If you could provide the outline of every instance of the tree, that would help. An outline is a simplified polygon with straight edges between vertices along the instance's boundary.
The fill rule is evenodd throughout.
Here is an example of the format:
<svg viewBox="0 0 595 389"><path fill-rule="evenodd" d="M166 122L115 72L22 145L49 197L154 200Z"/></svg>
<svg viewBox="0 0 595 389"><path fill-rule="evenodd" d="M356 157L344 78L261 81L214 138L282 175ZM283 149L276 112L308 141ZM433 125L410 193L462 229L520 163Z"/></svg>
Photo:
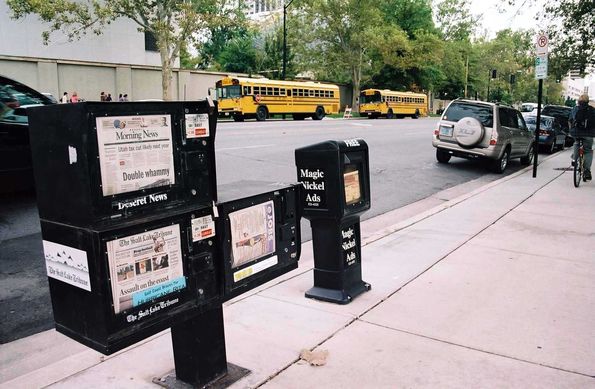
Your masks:
<svg viewBox="0 0 595 389"><path fill-rule="evenodd" d="M241 9L227 6L228 0L155 0L151 1L135 0L111 0L107 1L91 0L56 0L52 1L32 0L6 0L12 12L12 17L18 19L34 13L44 22L49 23L49 30L44 32L42 37L45 43L49 42L50 34L55 31L62 31L70 40L79 39L86 33L90 32L100 35L105 25L118 18L127 18L135 22L139 27L139 31L151 33L155 37L160 54L162 69L162 85L164 101L172 98L170 90L173 72L173 65L186 41L196 41L197 35L209 28L227 25L235 20Z"/></svg>
<svg viewBox="0 0 595 389"><path fill-rule="evenodd" d="M257 50L255 43L255 37L252 33L244 37L236 37L227 42L225 48L216 59L216 61L221 69L228 72L249 73L247 74L257 73L262 70L263 66L264 56L261 50Z"/></svg>
<svg viewBox="0 0 595 389"><path fill-rule="evenodd" d="M476 29L481 17L474 16L470 11L470 0L442 0L437 5L435 14L437 23L444 39L451 41L462 41L469 40Z"/></svg>

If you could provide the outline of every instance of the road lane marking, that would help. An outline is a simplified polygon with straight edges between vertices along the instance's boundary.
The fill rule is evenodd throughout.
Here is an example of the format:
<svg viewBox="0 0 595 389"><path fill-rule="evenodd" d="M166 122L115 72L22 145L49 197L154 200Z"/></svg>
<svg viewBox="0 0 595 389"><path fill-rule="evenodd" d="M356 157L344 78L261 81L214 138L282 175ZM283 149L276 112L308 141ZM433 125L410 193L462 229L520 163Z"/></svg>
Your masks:
<svg viewBox="0 0 595 389"><path fill-rule="evenodd" d="M237 147L221 148L215 149L218 151L234 150L247 149L255 148L272 147L276 145L272 144L267 144L265 145L259 145L247 146Z"/></svg>
<svg viewBox="0 0 595 389"><path fill-rule="evenodd" d="M355 126L370 127L373 125L371 124L355 123L347 123L350 125Z"/></svg>

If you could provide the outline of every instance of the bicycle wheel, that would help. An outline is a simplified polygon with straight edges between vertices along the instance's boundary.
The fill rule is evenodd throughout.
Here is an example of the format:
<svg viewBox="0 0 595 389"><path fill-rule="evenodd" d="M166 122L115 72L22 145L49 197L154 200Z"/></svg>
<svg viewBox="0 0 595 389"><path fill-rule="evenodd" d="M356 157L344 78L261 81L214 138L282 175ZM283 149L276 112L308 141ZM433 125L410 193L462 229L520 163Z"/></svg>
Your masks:
<svg viewBox="0 0 595 389"><path fill-rule="evenodd" d="M583 162L584 158L581 154L577 160L574 166L573 173L574 185L577 189L579 187L582 176L583 170Z"/></svg>

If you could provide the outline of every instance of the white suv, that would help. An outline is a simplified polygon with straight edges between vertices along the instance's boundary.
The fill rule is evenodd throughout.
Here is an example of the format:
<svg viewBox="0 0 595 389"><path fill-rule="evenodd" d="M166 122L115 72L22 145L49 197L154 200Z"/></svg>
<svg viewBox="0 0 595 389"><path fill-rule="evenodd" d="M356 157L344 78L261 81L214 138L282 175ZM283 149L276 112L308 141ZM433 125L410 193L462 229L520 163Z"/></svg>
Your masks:
<svg viewBox="0 0 595 389"><path fill-rule="evenodd" d="M531 164L534 156L534 138L532 132L528 129L520 112L512 107L480 101L458 99L451 102L445 111L434 132L432 144L436 149L436 157L439 163L447 163L452 156L470 159L486 159L490 161L490 169L497 173L502 173L506 169L510 158L520 158L521 164L527 165Z"/></svg>

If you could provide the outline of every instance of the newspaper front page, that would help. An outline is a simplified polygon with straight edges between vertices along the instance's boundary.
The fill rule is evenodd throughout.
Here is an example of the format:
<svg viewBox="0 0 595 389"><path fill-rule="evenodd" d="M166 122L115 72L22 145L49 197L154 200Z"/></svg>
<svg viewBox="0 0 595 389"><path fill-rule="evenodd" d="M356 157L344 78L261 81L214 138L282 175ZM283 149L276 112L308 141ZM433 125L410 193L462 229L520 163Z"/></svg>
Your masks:
<svg viewBox="0 0 595 389"><path fill-rule="evenodd" d="M96 119L99 155L103 195L107 196L144 189L175 184L175 177L172 142L172 124L170 115L144 115L136 116L100 117Z"/></svg>
<svg viewBox="0 0 595 389"><path fill-rule="evenodd" d="M183 265L180 236L180 226L177 224L121 238L107 242L107 253L110 270L114 309L115 313L138 306L149 301L176 291L185 288L186 282L183 272Z"/></svg>
<svg viewBox="0 0 595 389"><path fill-rule="evenodd" d="M274 205L272 200L264 203L255 205L229 214L231 229L232 259L232 268L235 268L243 264L270 254L275 253L275 226Z"/></svg>

